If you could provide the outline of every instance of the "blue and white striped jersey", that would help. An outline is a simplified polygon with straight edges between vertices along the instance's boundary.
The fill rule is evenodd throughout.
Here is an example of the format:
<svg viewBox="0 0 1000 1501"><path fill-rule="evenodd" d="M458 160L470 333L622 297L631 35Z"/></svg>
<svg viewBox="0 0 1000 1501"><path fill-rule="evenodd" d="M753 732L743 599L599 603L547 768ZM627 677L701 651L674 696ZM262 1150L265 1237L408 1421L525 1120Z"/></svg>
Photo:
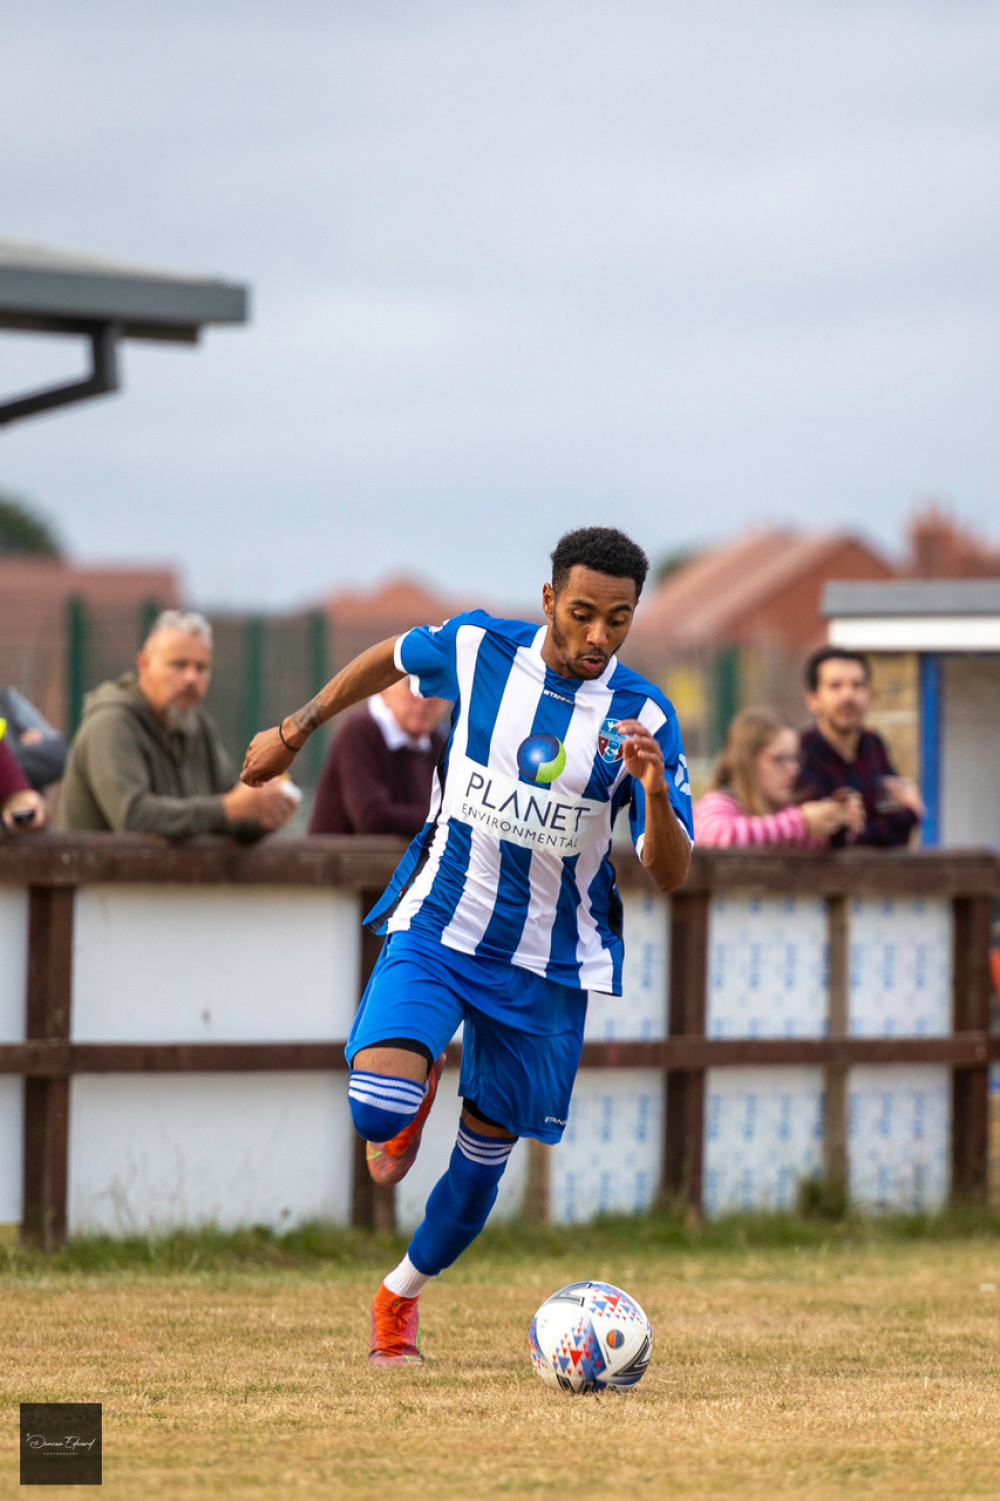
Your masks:
<svg viewBox="0 0 1000 1501"><path fill-rule="evenodd" d="M396 662L422 696L441 696L454 702L450 733L436 773L427 824L413 842L369 920L390 932L410 930L464 953L490 956L574 987L620 994L622 962L621 907L610 857L612 827L617 814L628 804L632 840L641 856L646 798L641 784L625 773L618 720L637 718L656 736L663 750L670 801L689 837L693 838L690 790L680 734L672 705L656 687L612 657L601 677L587 682L564 678L547 668L540 654L546 628L472 611L438 626L413 628L396 643Z"/></svg>

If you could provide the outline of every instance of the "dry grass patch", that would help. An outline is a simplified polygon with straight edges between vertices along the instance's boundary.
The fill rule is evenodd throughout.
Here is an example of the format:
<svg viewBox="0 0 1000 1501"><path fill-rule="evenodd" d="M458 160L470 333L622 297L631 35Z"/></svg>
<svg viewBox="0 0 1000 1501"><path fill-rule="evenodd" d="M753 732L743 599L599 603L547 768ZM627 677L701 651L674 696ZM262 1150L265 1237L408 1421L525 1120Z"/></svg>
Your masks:
<svg viewBox="0 0 1000 1501"><path fill-rule="evenodd" d="M611 1253L576 1266L569 1257L514 1260L480 1255L450 1273L425 1295L425 1370L373 1370L367 1366L368 1302L379 1275L370 1268L234 1270L165 1275L129 1271L8 1273L0 1282L4 1337L0 1495L12 1494L17 1480L17 1404L21 1401L100 1401L104 1403L105 1495L126 1498L416 1497L665 1497L983 1497L1000 1495L1000 1447L997 1440L1000 1291L1000 1245L983 1241L733 1252ZM629 1395L571 1398L543 1387L529 1368L526 1333L534 1308L553 1288L580 1275L605 1277L631 1289L650 1313L656 1341L653 1364L641 1387Z"/></svg>

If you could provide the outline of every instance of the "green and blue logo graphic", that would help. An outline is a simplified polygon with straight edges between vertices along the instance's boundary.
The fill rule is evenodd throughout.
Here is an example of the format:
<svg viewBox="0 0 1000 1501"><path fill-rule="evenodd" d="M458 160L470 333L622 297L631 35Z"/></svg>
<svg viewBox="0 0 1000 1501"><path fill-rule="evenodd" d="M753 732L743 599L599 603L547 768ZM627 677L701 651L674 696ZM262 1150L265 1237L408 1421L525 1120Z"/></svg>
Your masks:
<svg viewBox="0 0 1000 1501"><path fill-rule="evenodd" d="M535 784L550 784L562 773L566 765L566 750L562 742L555 735L539 732L529 736L518 746L517 763L519 774Z"/></svg>

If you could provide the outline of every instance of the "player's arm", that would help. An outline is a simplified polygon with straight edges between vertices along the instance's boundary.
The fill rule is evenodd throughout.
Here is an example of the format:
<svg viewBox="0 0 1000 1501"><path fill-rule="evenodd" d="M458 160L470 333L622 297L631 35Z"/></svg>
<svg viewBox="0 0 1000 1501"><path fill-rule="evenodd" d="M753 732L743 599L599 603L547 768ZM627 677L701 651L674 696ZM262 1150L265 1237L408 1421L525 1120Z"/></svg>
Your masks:
<svg viewBox="0 0 1000 1501"><path fill-rule="evenodd" d="M396 666L394 655L396 637L386 640L362 652L333 677L308 704L283 719L280 725L258 733L253 739L247 751L240 780L251 785L259 785L286 770L314 730L341 711L387 688L406 675Z"/></svg>
<svg viewBox="0 0 1000 1501"><path fill-rule="evenodd" d="M642 785L645 802L645 827L640 859L659 890L668 893L680 887L686 879L690 865L691 841L672 805L666 782L663 750L658 740L639 720L629 719L620 721L618 728L628 736L623 743L625 770Z"/></svg>

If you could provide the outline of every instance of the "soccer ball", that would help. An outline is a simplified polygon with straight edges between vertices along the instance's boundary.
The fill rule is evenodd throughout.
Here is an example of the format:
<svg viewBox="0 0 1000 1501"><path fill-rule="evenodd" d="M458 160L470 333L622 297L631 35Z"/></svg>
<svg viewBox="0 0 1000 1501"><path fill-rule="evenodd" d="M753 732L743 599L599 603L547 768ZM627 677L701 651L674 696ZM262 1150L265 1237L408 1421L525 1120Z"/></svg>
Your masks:
<svg viewBox="0 0 1000 1501"><path fill-rule="evenodd" d="M565 1286L543 1302L531 1323L529 1342L533 1368L545 1383L574 1394L636 1386L648 1367L652 1351L652 1329L640 1305L621 1289L605 1282L585 1281Z"/></svg>

